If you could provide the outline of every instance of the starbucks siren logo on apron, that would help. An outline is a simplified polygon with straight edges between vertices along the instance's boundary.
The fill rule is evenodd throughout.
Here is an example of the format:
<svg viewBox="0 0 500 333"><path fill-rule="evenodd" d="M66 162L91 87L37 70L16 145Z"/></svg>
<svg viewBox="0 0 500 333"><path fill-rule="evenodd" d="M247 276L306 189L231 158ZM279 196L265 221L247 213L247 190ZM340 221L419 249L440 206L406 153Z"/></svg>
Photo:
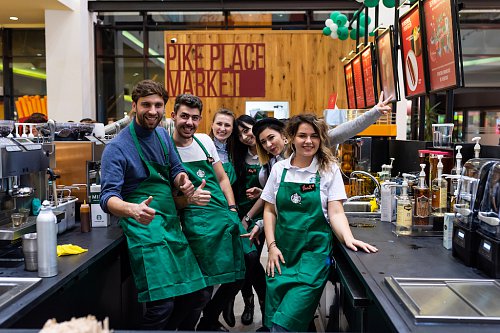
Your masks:
<svg viewBox="0 0 500 333"><path fill-rule="evenodd" d="M196 173L198 177L203 178L205 177L205 171L200 169L198 169L198 171Z"/></svg>
<svg viewBox="0 0 500 333"><path fill-rule="evenodd" d="M300 195L298 193L294 193L290 198L292 202L296 204L300 204L302 199Z"/></svg>

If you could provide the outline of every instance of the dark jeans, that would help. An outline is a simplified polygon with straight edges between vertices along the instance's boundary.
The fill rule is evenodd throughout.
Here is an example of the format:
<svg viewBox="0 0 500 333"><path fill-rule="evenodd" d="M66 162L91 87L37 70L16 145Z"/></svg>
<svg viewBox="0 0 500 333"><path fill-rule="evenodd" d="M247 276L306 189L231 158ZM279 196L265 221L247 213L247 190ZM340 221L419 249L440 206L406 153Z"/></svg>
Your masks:
<svg viewBox="0 0 500 333"><path fill-rule="evenodd" d="M213 291L213 287L207 287L192 293L176 297L173 311L171 317L164 330L195 331L195 327L200 317L202 311L210 299Z"/></svg>
<svg viewBox="0 0 500 333"><path fill-rule="evenodd" d="M140 328L143 330L163 330L165 327L173 311L174 307L174 298L169 298L145 303L146 312L143 316Z"/></svg>
<svg viewBox="0 0 500 333"><path fill-rule="evenodd" d="M253 296L252 286L254 288L260 302L262 303L265 301L266 287L266 276L265 271L261 263L260 264L260 259L265 240L265 236L263 231L259 236L260 245L255 244L258 250L249 254L255 253L250 257L245 256L246 262L246 269L245 280L241 292L243 297L246 298Z"/></svg>
<svg viewBox="0 0 500 333"><path fill-rule="evenodd" d="M211 300L207 303L203 311L203 317L202 319L205 325L209 325L218 326L218 320L221 313L223 309L230 300L234 299L235 296L240 290L244 280L237 280L237 281L221 285L213 296Z"/></svg>

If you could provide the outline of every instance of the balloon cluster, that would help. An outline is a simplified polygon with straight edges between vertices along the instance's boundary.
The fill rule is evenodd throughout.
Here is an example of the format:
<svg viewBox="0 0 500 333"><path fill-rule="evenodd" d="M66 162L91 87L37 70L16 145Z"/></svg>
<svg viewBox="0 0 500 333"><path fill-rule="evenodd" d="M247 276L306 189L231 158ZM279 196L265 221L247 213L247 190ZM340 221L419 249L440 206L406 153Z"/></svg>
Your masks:
<svg viewBox="0 0 500 333"><path fill-rule="evenodd" d="M330 14L330 18L325 21L325 28L323 28L323 35L329 36L334 39L346 40L349 36L348 26L349 22L348 21L347 16L337 11L335 11Z"/></svg>
<svg viewBox="0 0 500 333"><path fill-rule="evenodd" d="M368 7L372 8L375 7L379 4L380 0L355 0L360 3L364 3L365 6ZM396 0L382 0L383 3L385 7L390 8L391 8L395 7L396 3Z"/></svg>

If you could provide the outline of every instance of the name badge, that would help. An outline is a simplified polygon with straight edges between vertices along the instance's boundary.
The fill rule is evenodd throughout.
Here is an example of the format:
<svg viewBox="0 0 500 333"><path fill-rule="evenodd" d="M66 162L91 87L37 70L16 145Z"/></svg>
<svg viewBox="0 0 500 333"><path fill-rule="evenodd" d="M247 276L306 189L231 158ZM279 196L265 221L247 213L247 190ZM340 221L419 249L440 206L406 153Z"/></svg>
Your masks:
<svg viewBox="0 0 500 333"><path fill-rule="evenodd" d="M250 175L257 173L257 170L253 168L249 168L248 170L247 168L247 174L251 174Z"/></svg>
<svg viewBox="0 0 500 333"><path fill-rule="evenodd" d="M303 192L303 193L315 191L315 186L316 184L312 183L314 184L304 184L300 186L301 192Z"/></svg>

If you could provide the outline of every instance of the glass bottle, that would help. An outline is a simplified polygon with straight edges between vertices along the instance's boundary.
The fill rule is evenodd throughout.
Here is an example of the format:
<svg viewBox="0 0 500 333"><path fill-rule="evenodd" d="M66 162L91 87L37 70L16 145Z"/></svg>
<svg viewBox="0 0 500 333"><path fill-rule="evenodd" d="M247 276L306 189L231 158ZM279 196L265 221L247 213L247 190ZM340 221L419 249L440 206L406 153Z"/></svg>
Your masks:
<svg viewBox="0 0 500 333"><path fill-rule="evenodd" d="M443 168L442 159L443 155L436 155L439 161L437 165L437 176L432 182L431 187L432 199L431 203L432 211L432 215L442 217L447 211L447 182L442 176Z"/></svg>
<svg viewBox="0 0 500 333"><path fill-rule="evenodd" d="M396 235L410 235L412 230L412 205L409 197L407 193L408 189L408 183L405 177L402 186L402 194L398 197L397 202L396 230Z"/></svg>
<svg viewBox="0 0 500 333"><path fill-rule="evenodd" d="M426 175L425 172L425 164L420 164L421 170L419 177L419 185L414 188L415 207L414 212L415 221L415 225L425 226L429 225L429 217L431 209L430 191L428 186L426 185L425 180Z"/></svg>

